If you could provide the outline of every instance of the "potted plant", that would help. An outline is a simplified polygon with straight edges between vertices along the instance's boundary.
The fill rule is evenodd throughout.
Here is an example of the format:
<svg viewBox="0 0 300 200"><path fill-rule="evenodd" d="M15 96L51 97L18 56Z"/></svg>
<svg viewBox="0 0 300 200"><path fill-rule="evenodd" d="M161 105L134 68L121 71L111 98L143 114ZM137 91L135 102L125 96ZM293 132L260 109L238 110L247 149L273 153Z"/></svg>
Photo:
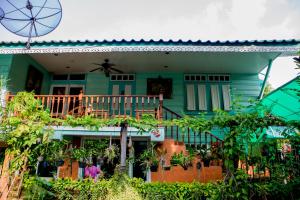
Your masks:
<svg viewBox="0 0 300 200"><path fill-rule="evenodd" d="M170 163L172 166L177 166L178 165L180 161L179 160L179 154L175 153L174 153L171 158Z"/></svg>
<svg viewBox="0 0 300 200"><path fill-rule="evenodd" d="M181 153L177 154L178 164L185 170L189 169L187 168L191 166L191 161L193 158L192 156L183 154L183 152L179 152Z"/></svg>
<svg viewBox="0 0 300 200"><path fill-rule="evenodd" d="M204 167L209 167L210 163L211 159L212 161L211 153L209 149L208 147L207 149L207 145L203 144L205 145L202 145L199 151L200 157L201 155L201 160L203 161Z"/></svg>
<svg viewBox="0 0 300 200"><path fill-rule="evenodd" d="M114 159L118 156L119 150L118 146L114 144L111 144L109 147L104 150L104 158L106 158L108 163L113 163Z"/></svg>
<svg viewBox="0 0 300 200"><path fill-rule="evenodd" d="M71 155L72 159L77 160L79 164L80 169L81 168L84 168L85 166L85 159L87 155L86 149L81 147L82 148L73 148L71 152Z"/></svg>
<svg viewBox="0 0 300 200"><path fill-rule="evenodd" d="M212 144L211 149L211 158L213 162L211 163L217 166L221 165L220 164L220 160L222 159L223 152L221 151L223 150L219 143L217 142L216 142Z"/></svg>
<svg viewBox="0 0 300 200"><path fill-rule="evenodd" d="M64 164L64 160L66 157L64 152L62 151L64 150L59 150L58 152L54 152L53 156L53 160L55 164L55 166L62 166Z"/></svg>
<svg viewBox="0 0 300 200"><path fill-rule="evenodd" d="M153 172L157 172L158 170L158 166L159 162L157 158L151 158L150 163L151 163L150 166L150 171Z"/></svg>
<svg viewBox="0 0 300 200"><path fill-rule="evenodd" d="M158 160L157 152L155 150L155 144L150 144L152 145L148 148L140 155L139 160L141 161L141 165L147 170L150 169L152 173L153 172L157 172L159 163L159 158Z"/></svg>

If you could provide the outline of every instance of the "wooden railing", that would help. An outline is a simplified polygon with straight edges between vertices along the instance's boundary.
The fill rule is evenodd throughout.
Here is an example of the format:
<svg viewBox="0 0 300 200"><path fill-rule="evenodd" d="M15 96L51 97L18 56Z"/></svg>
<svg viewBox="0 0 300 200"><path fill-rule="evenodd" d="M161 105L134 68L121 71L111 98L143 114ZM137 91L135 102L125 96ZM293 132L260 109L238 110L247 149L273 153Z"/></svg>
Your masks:
<svg viewBox="0 0 300 200"><path fill-rule="evenodd" d="M77 95L35 95L35 98L39 100L43 108L49 110L52 117L59 118L64 118L68 115L77 116L91 115L95 117L103 118L118 117L133 117L140 118L144 114L153 114L157 119L161 119L163 95L96 95L86 95L81 94ZM11 101L14 97L14 95L8 95L6 100Z"/></svg>
<svg viewBox="0 0 300 200"><path fill-rule="evenodd" d="M205 132L195 131L190 128L185 129L185 131L183 131L177 126L173 126L169 127L165 127L165 137L167 138L174 139L174 140L179 142L183 142L187 144L196 146L197 145L202 145L204 144L208 146L213 146L211 145L216 144L223 145L223 140L211 133L206 131ZM162 106L162 116L164 120L180 119L182 116L175 112L164 106Z"/></svg>

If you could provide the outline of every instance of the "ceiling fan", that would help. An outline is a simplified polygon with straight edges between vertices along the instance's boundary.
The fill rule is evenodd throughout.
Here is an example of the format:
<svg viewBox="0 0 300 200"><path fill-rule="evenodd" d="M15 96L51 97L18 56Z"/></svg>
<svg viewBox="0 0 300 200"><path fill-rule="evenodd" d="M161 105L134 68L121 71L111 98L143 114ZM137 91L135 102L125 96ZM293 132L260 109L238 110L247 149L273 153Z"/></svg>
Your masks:
<svg viewBox="0 0 300 200"><path fill-rule="evenodd" d="M122 73L124 72L118 69L112 67L116 65L114 64L109 62L109 59L105 59L104 62L105 63L92 63L92 64L101 66L92 70L90 70L90 72L94 72L95 71L100 70L104 72L106 77L109 77L110 73L113 71L120 73Z"/></svg>

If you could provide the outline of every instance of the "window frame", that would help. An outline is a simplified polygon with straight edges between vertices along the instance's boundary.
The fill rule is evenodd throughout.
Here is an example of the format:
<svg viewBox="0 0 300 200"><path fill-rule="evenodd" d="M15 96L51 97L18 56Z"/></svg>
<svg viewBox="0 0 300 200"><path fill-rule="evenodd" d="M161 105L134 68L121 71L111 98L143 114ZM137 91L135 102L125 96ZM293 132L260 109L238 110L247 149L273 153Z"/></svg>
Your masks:
<svg viewBox="0 0 300 200"><path fill-rule="evenodd" d="M218 87L219 96L220 104L220 109L226 111L231 111L231 107L229 110L225 110L224 106L223 85L229 85L229 96L230 108L232 104L231 95L232 97L231 86L231 76L228 74L184 74L183 78L184 88L184 111L189 114L195 114L201 112L213 113L212 102L211 85L217 85ZM206 93L206 105L207 109L205 110L200 110L199 107L199 100L198 85L205 85ZM187 109L188 103L188 98L187 85L191 85L190 84L194 85L195 108L197 109L193 110L189 110ZM214 80L210 81L208 76L219 76L219 81ZM196 80L196 76L206 76L205 81L201 80ZM194 80L190 80L192 79L190 77L188 81L186 76L195 76ZM222 75L224 80L220 80ZM229 77L227 79L227 81L225 77Z"/></svg>

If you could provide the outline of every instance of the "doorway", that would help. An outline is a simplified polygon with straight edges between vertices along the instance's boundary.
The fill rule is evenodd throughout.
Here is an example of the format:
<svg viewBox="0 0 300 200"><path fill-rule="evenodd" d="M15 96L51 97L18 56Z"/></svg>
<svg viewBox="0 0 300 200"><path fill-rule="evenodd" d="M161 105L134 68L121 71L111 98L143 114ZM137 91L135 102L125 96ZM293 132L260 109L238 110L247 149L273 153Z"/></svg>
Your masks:
<svg viewBox="0 0 300 200"><path fill-rule="evenodd" d="M54 95L55 95L52 99L53 103L51 103L51 109L49 109L55 112L53 113L60 114L64 113L68 113L71 111L75 108L79 106L79 102L76 96L78 96L82 90L84 93L84 86L82 85L52 85L51 90L51 94ZM64 95L75 95L72 97L69 98L71 99L63 99L65 98ZM77 110L72 111L75 113L79 111ZM67 105L68 103L69 101L69 105Z"/></svg>
<svg viewBox="0 0 300 200"><path fill-rule="evenodd" d="M140 178L141 178L146 181L146 172L141 165L141 161L139 161L139 158L142 153L147 149L148 142L146 141L134 141L133 144L134 147L135 161L133 165L133 177Z"/></svg>

